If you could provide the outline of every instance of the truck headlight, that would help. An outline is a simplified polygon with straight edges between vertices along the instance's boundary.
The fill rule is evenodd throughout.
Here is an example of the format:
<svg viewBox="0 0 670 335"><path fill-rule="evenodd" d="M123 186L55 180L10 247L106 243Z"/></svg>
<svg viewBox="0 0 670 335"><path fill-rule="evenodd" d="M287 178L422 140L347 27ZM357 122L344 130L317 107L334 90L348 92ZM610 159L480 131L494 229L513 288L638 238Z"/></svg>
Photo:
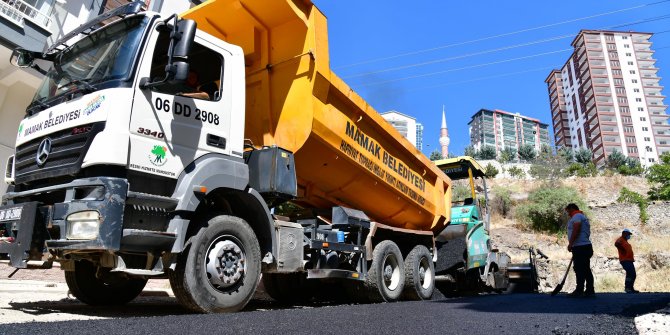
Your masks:
<svg viewBox="0 0 670 335"><path fill-rule="evenodd" d="M88 211L82 211L68 215L66 219L68 226L66 237L67 239L88 240L96 239L98 237L101 220L100 214L94 210L90 210Z"/></svg>
<svg viewBox="0 0 670 335"><path fill-rule="evenodd" d="M8 157L8 159L6 163L5 177L4 179L7 184L13 183L14 181L14 176L15 172L14 171L15 167L15 162L14 155Z"/></svg>

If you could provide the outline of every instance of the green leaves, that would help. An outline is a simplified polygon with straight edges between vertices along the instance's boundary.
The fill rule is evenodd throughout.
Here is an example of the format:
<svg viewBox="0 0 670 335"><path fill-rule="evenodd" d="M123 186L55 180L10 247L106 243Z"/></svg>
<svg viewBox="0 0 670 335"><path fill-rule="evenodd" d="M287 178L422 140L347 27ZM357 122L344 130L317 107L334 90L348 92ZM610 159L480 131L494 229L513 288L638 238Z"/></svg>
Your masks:
<svg viewBox="0 0 670 335"><path fill-rule="evenodd" d="M549 185L542 187L530 193L527 202L516 207L516 217L534 230L555 233L565 230L566 219L564 216L564 208L569 203L575 203L582 209L587 209L586 204L575 189L568 187L555 187Z"/></svg>
<svg viewBox="0 0 670 335"><path fill-rule="evenodd" d="M648 193L651 200L670 200L670 153L665 153L660 156L660 163L649 167L647 177L648 182L653 185Z"/></svg>

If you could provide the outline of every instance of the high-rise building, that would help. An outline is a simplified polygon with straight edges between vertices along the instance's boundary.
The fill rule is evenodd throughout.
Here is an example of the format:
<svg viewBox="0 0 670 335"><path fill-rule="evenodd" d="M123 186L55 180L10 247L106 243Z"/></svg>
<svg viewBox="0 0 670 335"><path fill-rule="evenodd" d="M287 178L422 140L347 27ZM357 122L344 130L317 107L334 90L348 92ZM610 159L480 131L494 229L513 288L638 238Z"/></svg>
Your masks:
<svg viewBox="0 0 670 335"><path fill-rule="evenodd" d="M444 109L444 105L443 107L442 116L442 120L440 134L439 142L441 147L441 152L442 158L448 158L448 147L450 143L450 139L449 137L445 114Z"/></svg>
<svg viewBox="0 0 670 335"><path fill-rule="evenodd" d="M495 110L481 109L470 118L469 127L471 144L476 150L480 150L485 146L491 146L495 148L497 153L506 148L517 150L523 145L529 144L534 146L535 150L539 152L543 145L549 145L548 125L543 123L536 119L500 110Z"/></svg>
<svg viewBox="0 0 670 335"><path fill-rule="evenodd" d="M638 159L644 167L657 162L659 154L670 151L670 127L659 79L650 40L652 33L591 30L582 30L573 41L574 52L561 69L552 71L546 79L553 121L556 147L586 148L592 151L594 162L599 166L604 165L609 155L616 151Z"/></svg>
<svg viewBox="0 0 670 335"><path fill-rule="evenodd" d="M424 150L423 149L423 132L424 128L422 124L417 122L416 125L416 148L420 151Z"/></svg>
<svg viewBox="0 0 670 335"><path fill-rule="evenodd" d="M419 123L417 123L415 118L401 113L396 111L389 111L380 115L389 122L395 129L399 131L402 136L406 138L416 147L420 150L422 150L422 146L423 126Z"/></svg>

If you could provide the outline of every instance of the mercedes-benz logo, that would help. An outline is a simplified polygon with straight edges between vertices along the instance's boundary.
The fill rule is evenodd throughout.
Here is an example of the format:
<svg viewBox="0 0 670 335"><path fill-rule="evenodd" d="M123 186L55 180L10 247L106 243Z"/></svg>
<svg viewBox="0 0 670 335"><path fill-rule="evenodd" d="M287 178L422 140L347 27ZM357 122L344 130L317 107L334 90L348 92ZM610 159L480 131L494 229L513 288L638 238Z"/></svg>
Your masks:
<svg viewBox="0 0 670 335"><path fill-rule="evenodd" d="M36 156L36 161L38 165L39 166L43 166L46 161L51 151L52 147L52 141L51 139L47 137L39 144Z"/></svg>

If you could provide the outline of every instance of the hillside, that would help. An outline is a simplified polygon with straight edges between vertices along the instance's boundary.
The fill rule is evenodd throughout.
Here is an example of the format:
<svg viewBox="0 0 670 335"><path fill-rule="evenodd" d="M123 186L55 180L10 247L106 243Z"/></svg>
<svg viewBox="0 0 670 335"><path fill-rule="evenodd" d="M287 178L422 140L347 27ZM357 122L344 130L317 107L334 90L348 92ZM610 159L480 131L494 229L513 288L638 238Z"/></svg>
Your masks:
<svg viewBox="0 0 670 335"><path fill-rule="evenodd" d="M649 221L645 224L640 223L638 206L632 204L616 203L620 190L624 187L645 195L650 187L644 178L616 175L609 177L602 176L590 178L569 178L560 182L564 186L574 188L589 205L594 253L591 263L596 282L596 292L618 292L623 291L624 273L618 261L616 248L612 245L624 227L633 229L634 235L630 241L634 248L637 272L636 289L648 292L670 291L670 283L667 279L670 275L670 203L664 202L651 203L648 209ZM571 256L567 249L567 239L564 234L545 234L532 231L514 216L514 209L527 200L529 193L538 188L547 186L540 181L508 179L495 179L490 182L492 189L499 187L509 190L513 201L512 212L505 217L496 212L492 212L492 233L494 245L510 254L514 262L522 262L528 260L528 247L534 247L543 251L550 259L537 262L542 291L551 291L563 274ZM574 290L574 274L570 273L563 291Z"/></svg>

